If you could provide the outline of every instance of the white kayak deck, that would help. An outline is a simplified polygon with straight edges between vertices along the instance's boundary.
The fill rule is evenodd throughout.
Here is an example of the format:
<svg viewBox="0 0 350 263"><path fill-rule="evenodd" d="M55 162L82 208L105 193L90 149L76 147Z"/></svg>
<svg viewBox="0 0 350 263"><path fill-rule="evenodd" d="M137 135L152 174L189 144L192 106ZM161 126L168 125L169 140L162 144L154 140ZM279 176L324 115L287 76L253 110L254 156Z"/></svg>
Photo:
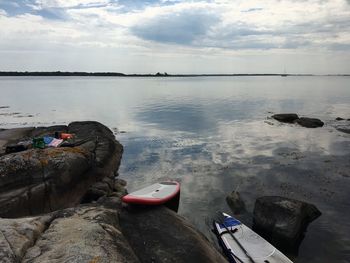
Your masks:
<svg viewBox="0 0 350 263"><path fill-rule="evenodd" d="M249 254L256 263L293 263L286 256L267 241L260 236L252 230L234 218L224 213L225 219L225 225L231 232L231 234L227 232L226 228L222 225L216 222L215 223L216 230L224 245L227 250L231 250L235 256L239 258L243 262L252 262L247 256L234 239L231 235L232 233L238 241L244 248ZM240 262L239 260L235 259L236 262Z"/></svg>

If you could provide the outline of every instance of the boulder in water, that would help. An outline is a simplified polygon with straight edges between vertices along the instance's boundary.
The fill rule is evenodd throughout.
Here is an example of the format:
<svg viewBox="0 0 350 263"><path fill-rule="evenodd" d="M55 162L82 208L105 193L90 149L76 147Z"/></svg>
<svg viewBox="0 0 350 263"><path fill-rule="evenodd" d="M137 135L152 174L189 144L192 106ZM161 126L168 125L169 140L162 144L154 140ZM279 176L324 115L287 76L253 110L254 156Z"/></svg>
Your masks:
<svg viewBox="0 0 350 263"><path fill-rule="evenodd" d="M293 123L298 119L299 119L298 115L294 113L285 113L283 114L277 114L270 116L273 118L281 122L288 123Z"/></svg>
<svg viewBox="0 0 350 263"><path fill-rule="evenodd" d="M320 119L314 118L302 117L295 121L298 123L298 124L304 127L309 128L314 128L321 127L325 124Z"/></svg>
<svg viewBox="0 0 350 263"><path fill-rule="evenodd" d="M300 242L309 223L310 223L321 215L321 213L314 205L304 202L287 198L276 196L265 196L257 199L255 203L253 223L253 228L274 244L280 247L283 246L293 248Z"/></svg>

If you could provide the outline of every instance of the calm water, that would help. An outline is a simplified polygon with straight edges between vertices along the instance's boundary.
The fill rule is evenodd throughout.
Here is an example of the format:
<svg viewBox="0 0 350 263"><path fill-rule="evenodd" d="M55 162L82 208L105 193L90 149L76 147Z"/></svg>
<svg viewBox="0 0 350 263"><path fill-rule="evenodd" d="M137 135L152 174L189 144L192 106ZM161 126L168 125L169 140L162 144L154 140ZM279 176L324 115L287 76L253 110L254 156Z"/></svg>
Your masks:
<svg viewBox="0 0 350 263"><path fill-rule="evenodd" d="M160 179L170 178L181 181L182 189L179 213L186 217L211 239L215 241L206 224L217 210L230 211L225 202L226 195L237 188L246 203L248 213L240 219L249 226L256 197L267 195L280 195L311 202L321 210L322 216L311 224L301 245L295 262L350 262L350 135L338 131L333 127L336 116L350 118L350 77L232 77L180 78L85 78L81 77L57 78L2 77L0 81L0 106L9 106L9 108L0 108L0 128L61 124L76 120L97 120L111 128L125 148L119 176L128 181L128 189L131 191ZM319 118L326 122L325 128L308 129L290 125L281 125L267 118L271 113L296 112L301 115Z"/></svg>

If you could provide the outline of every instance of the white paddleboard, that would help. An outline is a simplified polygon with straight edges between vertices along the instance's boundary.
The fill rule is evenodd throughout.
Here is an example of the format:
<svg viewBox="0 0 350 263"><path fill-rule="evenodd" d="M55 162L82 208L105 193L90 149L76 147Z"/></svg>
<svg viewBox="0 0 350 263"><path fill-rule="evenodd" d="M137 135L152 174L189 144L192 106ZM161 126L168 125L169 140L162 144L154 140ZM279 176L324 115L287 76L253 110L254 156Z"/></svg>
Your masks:
<svg viewBox="0 0 350 263"><path fill-rule="evenodd" d="M225 217L224 222L225 226L219 223L214 221L215 230L223 248L228 256L231 262L236 262L253 263L246 254L230 234L234 235L235 237L241 245L248 253L255 263L294 263L289 259L285 255L264 239L252 230L246 226L236 219L227 214L223 213L224 217ZM231 234L227 231L225 227L226 226L230 230Z"/></svg>
<svg viewBox="0 0 350 263"><path fill-rule="evenodd" d="M123 197L122 200L123 202L132 204L153 205L160 205L165 203L169 201L177 195L180 191L180 184L175 181L165 181L167 182L162 182L154 184L139 190L131 193Z"/></svg>

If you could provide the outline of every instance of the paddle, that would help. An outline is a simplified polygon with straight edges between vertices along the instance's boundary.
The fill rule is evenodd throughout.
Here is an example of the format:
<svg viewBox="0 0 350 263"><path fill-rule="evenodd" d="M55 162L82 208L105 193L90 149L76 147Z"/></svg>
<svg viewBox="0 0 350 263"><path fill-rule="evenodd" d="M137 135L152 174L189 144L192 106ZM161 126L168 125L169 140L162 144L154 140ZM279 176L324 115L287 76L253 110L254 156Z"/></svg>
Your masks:
<svg viewBox="0 0 350 263"><path fill-rule="evenodd" d="M217 236L215 237L218 237L217 232L216 230L212 228L213 226L213 222L212 218L205 218L205 224L206 224L208 228L210 228L212 232ZM235 255L231 249L230 248L229 252L231 255L241 263L244 263L239 257ZM215 226L214 227L215 229Z"/></svg>
<svg viewBox="0 0 350 263"><path fill-rule="evenodd" d="M225 223L225 217L222 212L218 212L216 217L215 220L216 221L220 224L223 225L226 230L241 249L249 259L252 263L256 263L247 251L238 240L232 233L229 229ZM231 250L231 252L238 260L238 257L233 254ZM243 261L239 259L241 263Z"/></svg>

